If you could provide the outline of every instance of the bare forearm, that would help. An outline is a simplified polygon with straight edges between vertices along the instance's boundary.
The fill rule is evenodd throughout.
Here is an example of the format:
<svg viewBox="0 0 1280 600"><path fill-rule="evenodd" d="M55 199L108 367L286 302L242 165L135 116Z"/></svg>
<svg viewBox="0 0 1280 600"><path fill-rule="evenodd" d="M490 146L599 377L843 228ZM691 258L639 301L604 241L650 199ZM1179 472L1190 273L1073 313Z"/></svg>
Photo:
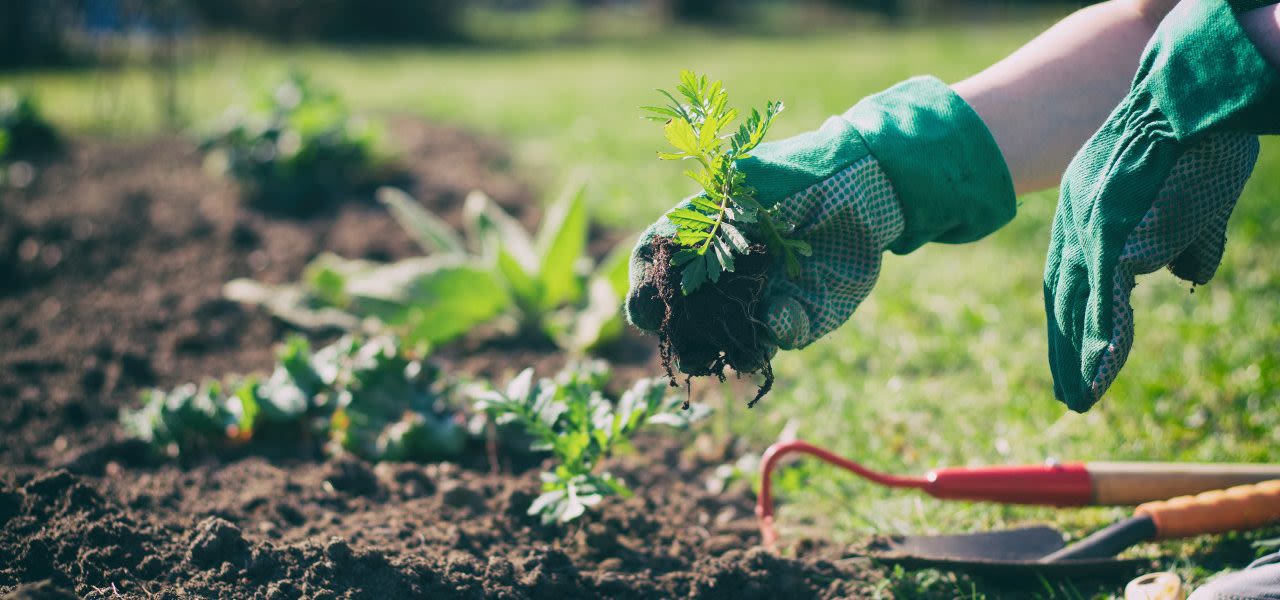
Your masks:
<svg viewBox="0 0 1280 600"><path fill-rule="evenodd" d="M1018 194L1056 185L1073 155L1101 124L1127 92L1143 49L1161 18L1176 4L1176 0L1113 0L1075 12L1003 60L972 77L951 87L976 110L993 134L1009 166Z"/></svg>
<svg viewBox="0 0 1280 600"><path fill-rule="evenodd" d="M1280 4L1276 4L1242 14L1240 18L1243 28L1260 52L1276 69L1280 69Z"/></svg>

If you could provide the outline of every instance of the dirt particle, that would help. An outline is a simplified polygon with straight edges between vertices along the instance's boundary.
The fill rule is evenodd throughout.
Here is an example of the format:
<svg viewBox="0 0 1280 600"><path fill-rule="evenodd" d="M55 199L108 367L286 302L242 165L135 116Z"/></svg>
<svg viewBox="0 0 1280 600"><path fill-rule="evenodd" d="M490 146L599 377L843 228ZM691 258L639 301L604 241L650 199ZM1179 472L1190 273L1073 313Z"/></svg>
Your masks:
<svg viewBox="0 0 1280 600"><path fill-rule="evenodd" d="M448 506L478 511L484 509L485 499L483 495L457 480L449 480L440 484L439 490L441 501Z"/></svg>
<svg viewBox="0 0 1280 600"><path fill-rule="evenodd" d="M341 565L349 562L353 560L354 554L349 544L343 539L339 537L332 537L329 542L325 545L324 551L326 556L336 564Z"/></svg>
<svg viewBox="0 0 1280 600"><path fill-rule="evenodd" d="M9 520L20 514L22 503L22 497L19 493L9 490L0 490L0 527L4 526Z"/></svg>
<svg viewBox="0 0 1280 600"><path fill-rule="evenodd" d="M79 483L79 478L64 469L59 469L44 473L38 475L23 487L23 493L34 501L50 501L61 495L67 490Z"/></svg>
<svg viewBox="0 0 1280 600"><path fill-rule="evenodd" d="M208 517L197 525L189 547L188 559L194 564L206 567L216 566L224 562L236 563L244 559L248 550L248 545L239 528L220 517Z"/></svg>
<svg viewBox="0 0 1280 600"><path fill-rule="evenodd" d="M369 464L357 458L347 455L332 460L326 466L324 479L336 491L359 496L376 496L380 490L378 479Z"/></svg>
<svg viewBox="0 0 1280 600"><path fill-rule="evenodd" d="M74 600L78 597L72 592L57 585L52 580L44 580L38 582L21 585L3 596L3 600Z"/></svg>
<svg viewBox="0 0 1280 600"><path fill-rule="evenodd" d="M420 465L405 463L380 463L374 468L375 473L384 486L403 498L418 498L432 495L436 490L435 483Z"/></svg>

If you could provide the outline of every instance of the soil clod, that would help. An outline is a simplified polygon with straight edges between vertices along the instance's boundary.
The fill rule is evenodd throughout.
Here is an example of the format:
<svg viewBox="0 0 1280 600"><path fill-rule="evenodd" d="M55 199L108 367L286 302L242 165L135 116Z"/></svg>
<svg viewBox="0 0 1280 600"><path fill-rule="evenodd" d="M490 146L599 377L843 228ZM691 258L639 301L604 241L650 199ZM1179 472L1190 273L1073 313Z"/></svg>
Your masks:
<svg viewBox="0 0 1280 600"><path fill-rule="evenodd" d="M653 264L666 267L651 269L647 283L652 285L665 309L658 330L660 359L672 386L679 387L676 371L684 373L687 389L692 377L713 376L724 382L726 366L742 374L761 373L765 378L747 407L753 407L772 387L774 381L771 360L775 348L769 343L769 334L759 313L767 282L766 274L773 261L765 246L753 244L750 254L736 257L735 270L722 273L718 282L707 282L689 295L681 289L681 269L672 265L672 259L680 248L672 239L660 237L652 241Z"/></svg>

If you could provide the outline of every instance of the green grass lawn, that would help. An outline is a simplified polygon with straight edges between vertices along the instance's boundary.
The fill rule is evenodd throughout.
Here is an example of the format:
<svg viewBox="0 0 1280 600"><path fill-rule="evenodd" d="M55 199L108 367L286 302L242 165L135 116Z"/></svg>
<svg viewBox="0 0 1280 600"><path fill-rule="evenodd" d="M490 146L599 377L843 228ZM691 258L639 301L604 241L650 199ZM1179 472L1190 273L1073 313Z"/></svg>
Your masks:
<svg viewBox="0 0 1280 600"><path fill-rule="evenodd" d="M1280 461L1280 153L1280 144L1270 141L1231 222L1230 243L1217 279L1194 293L1165 272L1144 278L1135 293L1137 339L1127 367L1103 403L1084 416L1068 412L1054 400L1046 358L1040 281L1055 193L1024 196L1016 221L987 240L964 246L930 245L907 257L888 256L878 289L847 326L806 350L778 357L776 391L748 414L740 397L728 403L727 427L764 447L789 423L800 436L887 471L915 473L937 466L1063 460ZM725 80L737 104L752 105L779 98L789 105L774 129L774 139L816 127L826 115L842 111L861 97L914 74L931 73L952 82L1005 55L1049 23L1044 20L986 26L854 31L844 35L751 38L697 35L663 37L652 41L504 50L272 48L241 43L217 47L182 73L182 109L199 123L295 64L338 89L360 110L418 114L511 139L518 169L549 192L575 170L589 180L591 203L598 218L619 227L640 228L692 189L675 167L652 156L662 143L659 127L640 119L637 106L655 101L653 88L671 86L679 68L694 68ZM939 502L911 492L888 492L834 471L806 465L792 472L781 509L783 526L827 528L837 539L851 540L868 532L975 530L1043 519L1080 533L1126 514L1126 509L1052 510ZM53 120L83 130L141 134L157 127L153 82L143 71L35 73L2 78L37 90ZM1145 547L1168 557L1166 564L1192 580L1241 563L1262 550L1249 545L1256 535ZM979 583L926 573L893 576L885 593L942 597L999 595ZM1068 598L1117 593L1119 589L1050 585L1042 596Z"/></svg>

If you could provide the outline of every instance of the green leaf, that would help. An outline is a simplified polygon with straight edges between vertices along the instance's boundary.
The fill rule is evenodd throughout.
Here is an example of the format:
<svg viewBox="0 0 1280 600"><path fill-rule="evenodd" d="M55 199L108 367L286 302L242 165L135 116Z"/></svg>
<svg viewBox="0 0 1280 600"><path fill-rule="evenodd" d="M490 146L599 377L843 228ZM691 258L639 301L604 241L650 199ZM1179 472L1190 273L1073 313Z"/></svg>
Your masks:
<svg viewBox="0 0 1280 600"><path fill-rule="evenodd" d="M681 278L681 284L682 292L687 295L697 290L702 284L706 282L709 276L706 261L700 257L691 261L683 267Z"/></svg>
<svg viewBox="0 0 1280 600"><path fill-rule="evenodd" d="M725 270L724 265L720 262L720 258L715 250L704 253L705 270L708 278L714 283L718 283L722 272Z"/></svg>
<svg viewBox="0 0 1280 600"><path fill-rule="evenodd" d="M641 106L643 110L649 111L665 118L659 119L665 121L666 118L681 119L682 115L678 112L668 107L654 106Z"/></svg>
<svg viewBox="0 0 1280 600"><path fill-rule="evenodd" d="M424 208L410 196L401 190L390 187L380 187L376 193L379 202L386 205L395 219L423 250L429 253L442 253L465 254L466 249L462 240L447 224Z"/></svg>
<svg viewBox="0 0 1280 600"><path fill-rule="evenodd" d="M584 310L572 313L573 318L571 332L563 345L569 348L580 351L593 351L619 337L624 332L624 322L622 310L622 303L626 290L625 279L621 291L603 277L592 277L588 287L588 304Z"/></svg>
<svg viewBox="0 0 1280 600"><path fill-rule="evenodd" d="M683 120L673 120L664 125L664 134L669 143L678 150L691 156L700 156L702 153L697 135L690 124Z"/></svg>
<svg viewBox="0 0 1280 600"><path fill-rule="evenodd" d="M701 150L701 153L705 153L709 150L715 148L718 144L717 135L721 124L713 113L705 119L698 132L698 145Z"/></svg>
<svg viewBox="0 0 1280 600"><path fill-rule="evenodd" d="M720 205L703 195L698 195L691 198L690 202L695 206L704 210L709 214L715 214L719 212L721 208Z"/></svg>
<svg viewBox="0 0 1280 600"><path fill-rule="evenodd" d="M405 260L383 266L350 280L347 290L353 300L352 310L357 314L375 317L396 328L405 331L409 341L436 344L446 342L495 317L510 305L510 297L491 269L449 255Z"/></svg>
<svg viewBox="0 0 1280 600"><path fill-rule="evenodd" d="M699 212L686 208L676 208L666 214L667 218L678 226L691 227L695 228L707 225L714 225L715 219Z"/></svg>
<svg viewBox="0 0 1280 600"><path fill-rule="evenodd" d="M332 330L353 330L359 327L360 319L345 310L323 305L317 306L318 302L307 286L300 284L269 285L245 278L231 280L223 286L222 293L225 298L237 302L260 306L278 318L298 328L315 331Z"/></svg>
<svg viewBox="0 0 1280 600"><path fill-rule="evenodd" d="M544 295L541 303L542 309L549 309L565 303L574 303L579 301L585 293L584 277L579 273L579 265L585 260L588 232L588 218L585 197L585 186L578 184L569 186L562 198L548 209L538 233L537 246L541 260L540 280Z"/></svg>
<svg viewBox="0 0 1280 600"><path fill-rule="evenodd" d="M731 223L725 223L720 226L724 234L724 238L732 247L738 253L745 255L750 253L750 245L745 236L738 228Z"/></svg>
<svg viewBox="0 0 1280 600"><path fill-rule="evenodd" d="M463 209L465 226L475 246L475 250L489 260L495 260L498 247L503 246L520 263L527 273L536 274L539 270L533 241L522 225L481 190L473 190L466 198Z"/></svg>
<svg viewBox="0 0 1280 600"><path fill-rule="evenodd" d="M712 243L719 265L724 271L733 272L735 269L735 263L732 251L727 242L722 238L716 238Z"/></svg>
<svg viewBox="0 0 1280 600"><path fill-rule="evenodd" d="M346 307L350 301L345 292L346 282L346 277L343 273L327 264L313 262L305 268L302 278L305 283L319 299L323 303L329 306L340 308Z"/></svg>
<svg viewBox="0 0 1280 600"><path fill-rule="evenodd" d="M498 247L496 263L498 271L502 276L518 305L527 310L537 310L541 303L544 293L539 281L525 271L524 267L504 248Z"/></svg>
<svg viewBox="0 0 1280 600"><path fill-rule="evenodd" d="M671 262L673 266L680 267L701 256L701 254L698 250L692 249L684 249L677 252L673 257Z"/></svg>
<svg viewBox="0 0 1280 600"><path fill-rule="evenodd" d="M673 111L678 113L683 120L690 120L690 116L684 107L683 104L668 92L664 90L658 89L657 91L664 95L671 103L670 107Z"/></svg>
<svg viewBox="0 0 1280 600"><path fill-rule="evenodd" d="M702 231L683 229L678 231L675 237L677 244L684 246L691 246L699 244L711 236L710 232L706 231Z"/></svg>

